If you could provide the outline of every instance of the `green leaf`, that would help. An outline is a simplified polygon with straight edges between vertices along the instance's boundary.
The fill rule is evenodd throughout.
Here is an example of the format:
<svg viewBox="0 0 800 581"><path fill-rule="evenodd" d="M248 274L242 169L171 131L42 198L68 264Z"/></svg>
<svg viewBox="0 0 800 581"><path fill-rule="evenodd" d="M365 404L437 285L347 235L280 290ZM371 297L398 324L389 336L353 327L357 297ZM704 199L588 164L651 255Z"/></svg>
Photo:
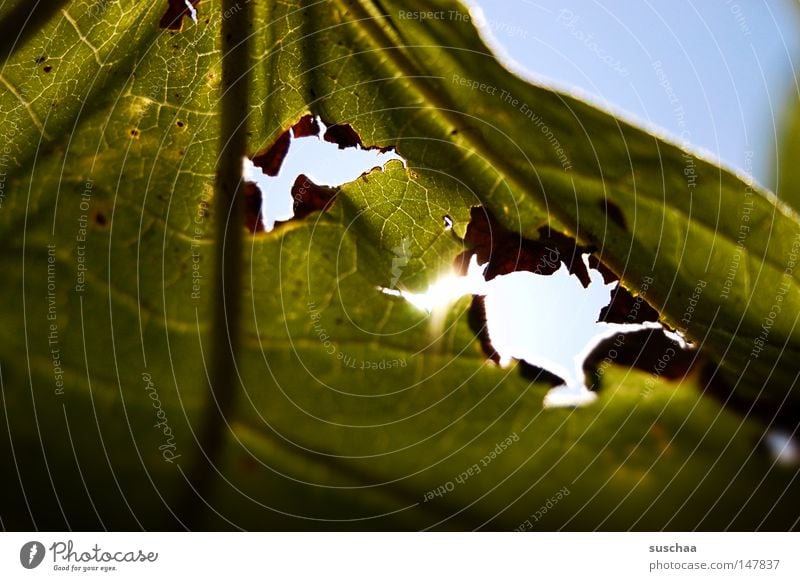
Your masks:
<svg viewBox="0 0 800 581"><path fill-rule="evenodd" d="M703 383L694 375L678 383L612 366L597 404L578 410L542 410L545 386L487 361L467 322L467 301L458 302L438 324L400 299L377 290L390 285L398 244L409 249L402 284L420 291L448 268L461 249L471 205L485 205L508 227L528 237L547 224L590 245L634 293L642 290L667 321L696 341L735 388L734 399L763 406L796 405L798 287L790 258L800 231L796 214L736 176L573 98L516 78L495 61L456 2L328 1L316 3L199 3L200 22L171 33L158 28L165 4L69 2L12 52L0 75L0 126L6 145L0 226L5 246L0 360L6 444L0 449L10 491L0 502L3 526L18 528L178 528L184 521L202 528L568 528L791 528L797 520L796 472L775 465L759 447L763 427L702 395ZM329 124L348 123L368 146L394 147L408 164L392 163L343 187L331 209L258 236L245 235L230 182L239 117L248 115L249 153L261 151L309 111ZM781 309L757 358L752 349L776 303ZM707 283L688 325L683 324L698 280ZM408 18L407 12L436 9L446 20ZM14 10L3 5L0 22Z"/></svg>
<svg viewBox="0 0 800 581"><path fill-rule="evenodd" d="M777 160L778 178L776 186L776 193L782 201L796 209L800 206L800 173L795 162L800 154L800 138L797 137L800 130L800 107L798 107L798 97L795 93L789 103L785 116L781 139L781 146Z"/></svg>

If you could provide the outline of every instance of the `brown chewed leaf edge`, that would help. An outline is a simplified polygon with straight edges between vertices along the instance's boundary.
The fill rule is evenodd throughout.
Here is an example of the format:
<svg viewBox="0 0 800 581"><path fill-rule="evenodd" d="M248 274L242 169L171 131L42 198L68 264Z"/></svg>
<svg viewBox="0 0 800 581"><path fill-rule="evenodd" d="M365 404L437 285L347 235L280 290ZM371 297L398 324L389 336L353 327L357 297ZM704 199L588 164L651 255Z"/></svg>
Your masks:
<svg viewBox="0 0 800 581"><path fill-rule="evenodd" d="M467 315L470 328L475 334L485 355L496 364L500 364L500 355L494 348L490 339L488 330L485 303L485 297L481 295L473 295L472 302Z"/></svg>
<svg viewBox="0 0 800 581"><path fill-rule="evenodd" d="M383 153L394 150L394 146L388 146L384 147L373 145L365 147L360 136L350 125L345 123L331 124L325 123L327 128L323 136L324 141L336 144L339 149L343 149L352 147L356 147L367 150L375 150Z"/></svg>
<svg viewBox="0 0 800 581"><path fill-rule="evenodd" d="M545 384L554 387L565 383L564 379L553 373L547 370L524 361L520 361L519 366L520 374L529 381L541 384Z"/></svg>
<svg viewBox="0 0 800 581"><path fill-rule="evenodd" d="M535 240L526 238L508 230L497 221L486 208L473 207L464 242L469 248L455 259L455 269L463 275L472 256L476 256L479 264L486 264L484 276L487 281L497 276L519 271L526 271L541 275L552 275L564 264L572 275L576 276L584 287L588 287L591 281L583 256L589 253L589 266L601 274L606 284L620 280L618 276L594 255L594 248L580 245L572 238L544 226L538 230L539 237ZM627 289L620 285L611 292L609 305L602 309L598 320L609 323L632 323L655 322L659 321L659 313L641 296L634 297Z"/></svg>
<svg viewBox="0 0 800 581"><path fill-rule="evenodd" d="M472 207L471 218L464 241L468 249L456 258L455 267L458 272L464 273L472 255L476 256L479 264L486 264L484 276L488 282L498 276L518 271L526 271L542 275L552 275L564 264L570 273L576 276L584 287L588 287L591 280L582 256L593 251L590 247L579 246L574 239L546 227L538 229L539 238L535 240L525 238L501 225L487 209L482 207Z"/></svg>
<svg viewBox="0 0 800 581"><path fill-rule="evenodd" d="M160 20L159 25L162 29L173 30L180 30L182 25L183 17L191 17L191 11L185 0L168 0L167 10ZM196 11L199 0L189 0L189 2Z"/></svg>
<svg viewBox="0 0 800 581"><path fill-rule="evenodd" d="M463 275L472 256L476 256L479 264L485 265L484 277L487 281L510 272L527 271L539 275L553 275L563 264L586 288L591 281L583 256L589 254L588 265L601 274L606 284L620 280L618 276L593 254L595 248L579 245L573 238L548 228L539 228L537 240L528 239L506 229L484 207L473 207L464 242L468 249L456 257L454 268ZM603 366L610 363L638 369L672 380L680 379L693 371L696 361L706 361L693 349L688 349L666 334L664 329L647 329L638 331L622 332L616 336L599 342L584 361L584 371L590 384L597 390ZM611 291L609 304L600 311L598 322L633 324L659 321L659 313L641 296L635 297L626 289L620 285ZM492 344L487 327L484 297L474 296L468 314L469 324L488 359L498 363L501 358ZM522 361L520 371L526 379L557 385L564 382L558 376Z"/></svg>
<svg viewBox="0 0 800 581"><path fill-rule="evenodd" d="M320 127L316 117L310 114L306 114L292 127L292 137L297 138L319 135Z"/></svg>
<svg viewBox="0 0 800 581"><path fill-rule="evenodd" d="M363 145L361 138L351 126L346 124L335 124L327 127L323 137L325 141L336 144L340 150L350 147L362 147Z"/></svg>
<svg viewBox="0 0 800 581"><path fill-rule="evenodd" d="M294 214L292 218L286 221L280 222L276 222L276 227L282 224L295 220L300 220L317 211L326 211L333 203L340 188L318 185L313 182L305 174L300 174L296 179L291 189L291 193L293 200L293 208Z"/></svg>
<svg viewBox="0 0 800 581"><path fill-rule="evenodd" d="M261 150L254 154L251 159L254 165L260 169L266 175L272 177L276 177L289 150L292 138L299 138L319 135L320 127L316 118L311 113L303 116L289 129L281 133L272 145Z"/></svg>
<svg viewBox="0 0 800 581"><path fill-rule="evenodd" d="M263 200L262 193L256 184L252 182L245 182L243 189L244 198L243 205L245 216L245 225L248 231L252 234L263 232L265 230L261 215Z"/></svg>
<svg viewBox="0 0 800 581"><path fill-rule="evenodd" d="M678 341L666 335L662 329L645 329L621 333L600 341L584 360L583 370L587 378L587 385L596 390L601 384L601 378L606 367L611 364L637 369L671 380L683 379L705 362L705 358L701 356L697 350L683 348Z"/></svg>
<svg viewBox="0 0 800 581"><path fill-rule="evenodd" d="M260 169L265 175L273 177L277 176L284 159L288 153L291 139L289 131L284 131L271 146L255 154L252 158L253 164Z"/></svg>
<svg viewBox="0 0 800 581"><path fill-rule="evenodd" d="M628 290L621 286L618 286L611 291L611 296L610 303L601 310L598 320L606 323L631 324L659 321L659 313L641 296L634 297Z"/></svg>
<svg viewBox="0 0 800 581"><path fill-rule="evenodd" d="M467 314L469 326L475 334L485 355L496 364L500 364L500 355L495 349L489 336L485 306L485 297L480 295L473 295L472 302ZM565 383L562 378L542 368L532 365L525 361L519 361L518 369L523 378L533 382L555 386Z"/></svg>

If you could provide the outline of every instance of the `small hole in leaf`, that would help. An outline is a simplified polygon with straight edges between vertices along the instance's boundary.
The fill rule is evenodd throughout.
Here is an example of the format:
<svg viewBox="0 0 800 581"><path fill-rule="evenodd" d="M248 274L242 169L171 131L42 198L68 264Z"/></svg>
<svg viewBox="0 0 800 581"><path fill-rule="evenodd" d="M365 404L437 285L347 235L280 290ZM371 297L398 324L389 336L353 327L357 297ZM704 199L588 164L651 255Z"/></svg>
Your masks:
<svg viewBox="0 0 800 581"><path fill-rule="evenodd" d="M444 217L443 215L443 221L445 230L448 231L452 229L453 225L454 224L452 219L449 215L445 215Z"/></svg>
<svg viewBox="0 0 800 581"><path fill-rule="evenodd" d="M267 231L271 231L277 222L304 217L313 212L327 209L333 202L339 186L355 179L372 169L381 166L394 159L404 162L397 154L386 149L356 147L340 148L337 143L318 138L321 133L327 135L329 128L317 117L305 115L294 126L279 136L271 146L262 150L251 159L244 159L244 178L256 184L264 197L263 216L264 226Z"/></svg>

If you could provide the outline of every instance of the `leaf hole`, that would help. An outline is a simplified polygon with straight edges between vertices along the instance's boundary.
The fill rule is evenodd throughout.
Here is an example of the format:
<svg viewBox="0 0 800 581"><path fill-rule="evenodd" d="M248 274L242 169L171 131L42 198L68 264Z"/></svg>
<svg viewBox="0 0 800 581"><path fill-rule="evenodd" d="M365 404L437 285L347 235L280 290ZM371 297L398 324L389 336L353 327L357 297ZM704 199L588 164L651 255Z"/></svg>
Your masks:
<svg viewBox="0 0 800 581"><path fill-rule="evenodd" d="M192 19L194 23L198 23L197 6L200 0L167 0L167 8L159 23L160 28L170 30L180 30L184 17L188 17Z"/></svg>
<svg viewBox="0 0 800 581"><path fill-rule="evenodd" d="M273 144L255 154L251 159L244 159L244 178L254 184L263 195L260 213L264 231L270 231L279 223L294 219L301 219L316 211L324 211L333 203L340 186L358 178L376 167L380 168L391 160L406 162L389 147L364 147L360 138L349 125L326 125L319 117L305 115L292 127L277 137ZM343 147L342 143L354 144Z"/></svg>
<svg viewBox="0 0 800 581"><path fill-rule="evenodd" d="M506 229L483 208L474 208L465 241L471 249L458 257L454 266L454 273L434 282L425 293L409 293L391 288L381 288L383 293L401 297L432 316L431 326L435 327L444 316L441 312L462 296L473 294L468 320L486 356L501 365L507 365L514 359L524 362L522 372L552 385L555 378L561 378L545 398L545 407L578 406L593 402L599 384L595 372L610 351L616 363L638 368L672 379L684 376L692 370L696 356L680 335L666 330L658 320L658 312L646 302L647 287L643 287L636 297L620 285L617 277L592 255L592 248L582 246L566 235L544 228L540 229L538 240L525 239Z"/></svg>

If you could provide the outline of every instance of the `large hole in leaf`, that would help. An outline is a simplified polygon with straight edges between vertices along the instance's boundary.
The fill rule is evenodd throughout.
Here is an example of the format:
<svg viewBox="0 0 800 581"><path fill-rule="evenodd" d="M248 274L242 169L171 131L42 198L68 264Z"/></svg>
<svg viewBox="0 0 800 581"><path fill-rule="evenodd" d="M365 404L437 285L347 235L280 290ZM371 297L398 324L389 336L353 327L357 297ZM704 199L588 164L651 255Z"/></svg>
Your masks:
<svg viewBox="0 0 800 581"><path fill-rule="evenodd" d="M381 167L390 160L405 161L391 149L364 148L358 135L347 125L333 125L328 127L318 118L306 115L288 131L280 136L271 147L254 155L252 159L244 159L244 178L258 187L262 198L260 222L264 230L271 231L277 222L303 218L311 212L325 209L332 201L338 187L357 178L362 174L376 167ZM246 221L251 222L251 217L249 213Z"/></svg>
<svg viewBox="0 0 800 581"><path fill-rule="evenodd" d="M526 362L526 374L555 385L544 400L549 407L584 405L594 400L599 381L597 370L608 358L603 355L613 353L611 360L619 364L639 367L669 378L687 373L695 358L681 337L664 329L658 321L658 314L642 296L635 297L620 285L615 275L594 257L591 248L580 246L571 238L545 228L540 229L538 240L527 239L505 229L483 208L474 208L465 240L470 249L456 259L456 272L434 282L426 293L413 293L383 288L384 293L402 296L416 307L431 313L435 321L443 317L443 311L459 297L471 294L475 296L470 314L470 323L488 357L503 365L515 359Z"/></svg>

